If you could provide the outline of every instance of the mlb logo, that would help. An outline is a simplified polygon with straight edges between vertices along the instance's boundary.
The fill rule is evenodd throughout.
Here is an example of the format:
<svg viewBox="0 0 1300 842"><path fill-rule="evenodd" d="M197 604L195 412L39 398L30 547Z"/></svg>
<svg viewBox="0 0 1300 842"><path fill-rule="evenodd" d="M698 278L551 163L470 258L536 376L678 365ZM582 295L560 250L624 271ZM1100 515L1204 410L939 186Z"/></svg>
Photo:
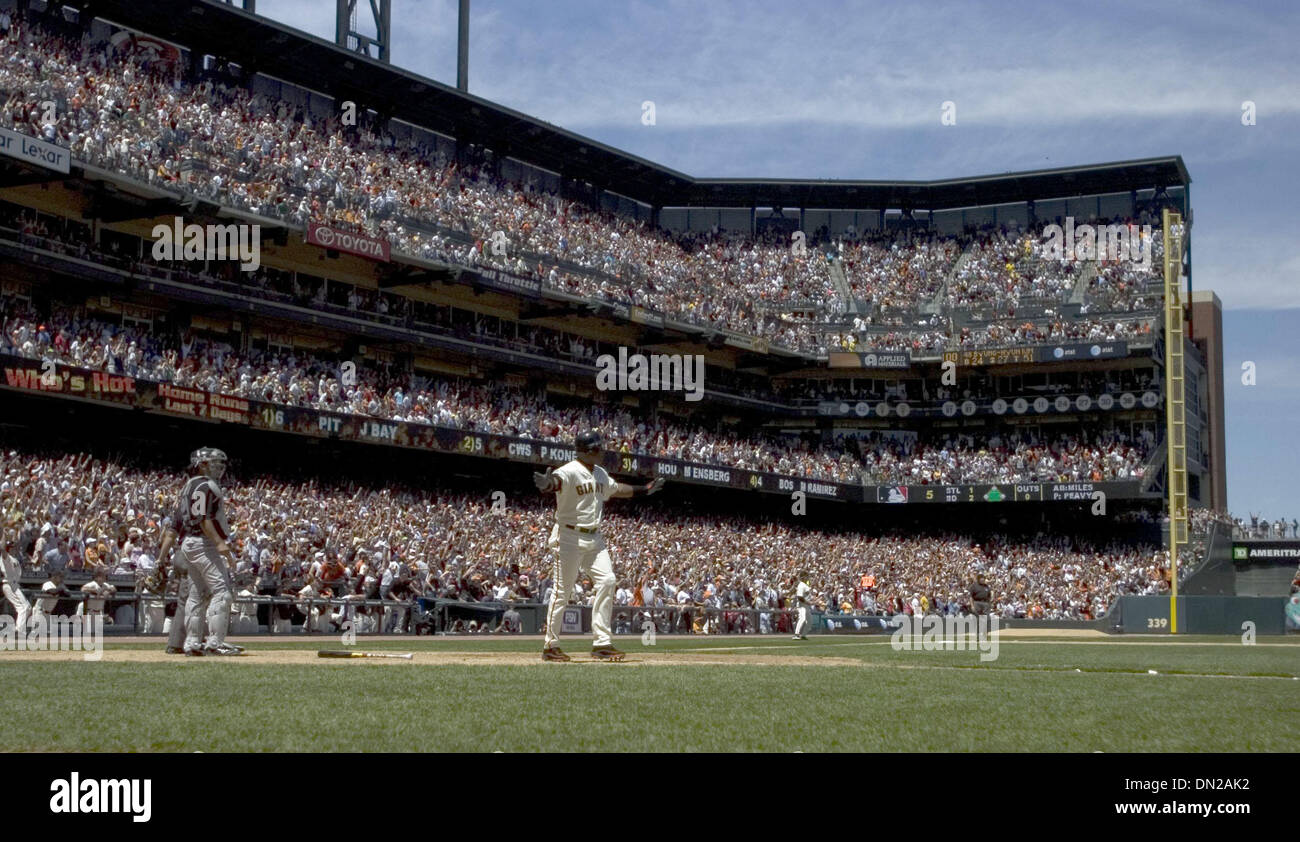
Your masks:
<svg viewBox="0 0 1300 842"><path fill-rule="evenodd" d="M1233 560L1248 560L1248 548L1243 546L1233 547Z"/></svg>

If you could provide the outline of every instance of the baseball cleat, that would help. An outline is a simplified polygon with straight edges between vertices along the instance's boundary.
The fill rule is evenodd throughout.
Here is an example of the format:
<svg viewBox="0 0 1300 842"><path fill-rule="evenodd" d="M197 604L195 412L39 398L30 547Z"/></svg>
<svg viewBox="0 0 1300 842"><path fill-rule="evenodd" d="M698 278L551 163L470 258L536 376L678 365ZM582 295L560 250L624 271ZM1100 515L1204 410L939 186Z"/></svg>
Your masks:
<svg viewBox="0 0 1300 842"><path fill-rule="evenodd" d="M610 645L594 647L592 650L592 657L598 660L619 661L623 660L626 654Z"/></svg>
<svg viewBox="0 0 1300 842"><path fill-rule="evenodd" d="M185 648L182 653L186 656L191 656L193 657L202 656L206 653L202 647L197 647L195 648Z"/></svg>
<svg viewBox="0 0 1300 842"><path fill-rule="evenodd" d="M243 650L238 647L228 644L223 643L217 646L206 646L203 652L208 655L221 656L236 656L241 655Z"/></svg>
<svg viewBox="0 0 1300 842"><path fill-rule="evenodd" d="M544 649L542 653L542 661L569 662L571 657L562 652L559 647L550 647Z"/></svg>

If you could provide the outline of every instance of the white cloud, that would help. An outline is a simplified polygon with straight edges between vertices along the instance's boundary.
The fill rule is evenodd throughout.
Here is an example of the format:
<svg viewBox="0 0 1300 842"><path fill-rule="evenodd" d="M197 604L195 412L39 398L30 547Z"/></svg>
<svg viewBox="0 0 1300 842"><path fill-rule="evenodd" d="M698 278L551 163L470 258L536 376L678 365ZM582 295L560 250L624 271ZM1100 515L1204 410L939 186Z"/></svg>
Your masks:
<svg viewBox="0 0 1300 842"><path fill-rule="evenodd" d="M624 19L601 16L586 37L559 38L542 23L485 44L487 61L481 94L581 131L623 123L627 103L655 97L667 121L681 127L744 126L756 128L795 120L878 128L937 125L942 101L956 101L959 121L990 125L1076 123L1102 118L1156 119L1176 115L1239 115L1241 100L1251 98L1271 116L1300 111L1300 90L1289 44L1278 33L1245 28L1225 10L1219 14L1213 41L1198 34L1192 21L1171 20L1131 26L1126 18L1098 14L1044 24L1042 8L1021 19L965 4L945 8L928 5L877 13L812 6L795 14L788 8L759 5L708 4L639 11Z"/></svg>

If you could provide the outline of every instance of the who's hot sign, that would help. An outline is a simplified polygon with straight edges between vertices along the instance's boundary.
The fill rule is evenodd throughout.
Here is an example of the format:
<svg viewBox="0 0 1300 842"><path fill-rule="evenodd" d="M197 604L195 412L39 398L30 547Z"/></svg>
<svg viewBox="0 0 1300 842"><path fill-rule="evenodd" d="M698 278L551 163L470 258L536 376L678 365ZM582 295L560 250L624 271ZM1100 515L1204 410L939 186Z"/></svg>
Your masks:
<svg viewBox="0 0 1300 842"><path fill-rule="evenodd" d="M349 253L381 262L389 262L391 257L390 244L386 239L381 239L316 223L308 223L306 237L306 242L325 248Z"/></svg>

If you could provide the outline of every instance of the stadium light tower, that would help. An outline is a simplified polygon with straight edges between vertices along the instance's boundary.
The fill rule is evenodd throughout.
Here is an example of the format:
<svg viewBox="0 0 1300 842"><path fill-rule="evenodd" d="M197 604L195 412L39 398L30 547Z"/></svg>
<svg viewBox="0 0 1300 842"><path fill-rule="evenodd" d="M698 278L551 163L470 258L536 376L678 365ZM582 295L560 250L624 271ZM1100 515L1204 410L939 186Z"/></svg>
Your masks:
<svg viewBox="0 0 1300 842"><path fill-rule="evenodd" d="M336 43L344 48L379 60L385 63L391 63L391 0L368 0L375 26L376 35L372 37L362 34L357 29L357 7L359 0L336 0ZM370 46L376 47L376 54L372 54Z"/></svg>
<svg viewBox="0 0 1300 842"><path fill-rule="evenodd" d="M469 14L470 0L459 0L458 17L457 85L457 89L462 92L468 92L469 26Z"/></svg>

